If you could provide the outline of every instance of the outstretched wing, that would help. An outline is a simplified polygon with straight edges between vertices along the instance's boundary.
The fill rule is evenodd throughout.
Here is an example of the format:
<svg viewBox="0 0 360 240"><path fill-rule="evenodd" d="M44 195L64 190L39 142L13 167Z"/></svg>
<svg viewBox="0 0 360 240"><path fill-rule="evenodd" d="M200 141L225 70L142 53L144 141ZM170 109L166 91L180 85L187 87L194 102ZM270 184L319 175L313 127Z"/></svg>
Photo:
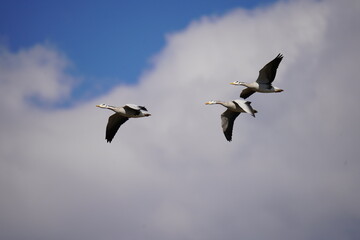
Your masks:
<svg viewBox="0 0 360 240"><path fill-rule="evenodd" d="M129 118L122 116L119 114L115 113L109 117L108 122L106 129L106 138L107 142L111 142L121 125L126 122Z"/></svg>
<svg viewBox="0 0 360 240"><path fill-rule="evenodd" d="M244 89L243 89L240 95L241 98L245 99L252 95L252 94L256 92L250 88L246 88Z"/></svg>
<svg viewBox="0 0 360 240"><path fill-rule="evenodd" d="M234 112L230 110L226 110L225 112L221 114L221 122L223 131L225 136L228 141L231 141L232 139L232 134L234 122L240 113L238 112Z"/></svg>
<svg viewBox="0 0 360 240"><path fill-rule="evenodd" d="M257 83L262 84L271 84L274 80L276 75L277 69L279 65L283 58L283 56L282 54L278 54L276 58L275 58L264 66L259 72L259 75L257 80L256 81Z"/></svg>

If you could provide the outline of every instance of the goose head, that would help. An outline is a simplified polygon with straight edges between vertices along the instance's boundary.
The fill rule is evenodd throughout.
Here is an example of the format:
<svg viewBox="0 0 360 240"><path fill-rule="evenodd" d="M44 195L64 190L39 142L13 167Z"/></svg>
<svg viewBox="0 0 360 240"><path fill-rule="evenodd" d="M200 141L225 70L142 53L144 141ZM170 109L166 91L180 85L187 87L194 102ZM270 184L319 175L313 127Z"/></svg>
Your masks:
<svg viewBox="0 0 360 240"><path fill-rule="evenodd" d="M230 83L231 85L242 86L247 86L247 83L238 81L235 81Z"/></svg>
<svg viewBox="0 0 360 240"><path fill-rule="evenodd" d="M108 108L108 105L106 104L98 104L100 105L96 105L96 107L103 108Z"/></svg>
<svg viewBox="0 0 360 240"><path fill-rule="evenodd" d="M207 105L217 104L218 101L212 100L205 103Z"/></svg>

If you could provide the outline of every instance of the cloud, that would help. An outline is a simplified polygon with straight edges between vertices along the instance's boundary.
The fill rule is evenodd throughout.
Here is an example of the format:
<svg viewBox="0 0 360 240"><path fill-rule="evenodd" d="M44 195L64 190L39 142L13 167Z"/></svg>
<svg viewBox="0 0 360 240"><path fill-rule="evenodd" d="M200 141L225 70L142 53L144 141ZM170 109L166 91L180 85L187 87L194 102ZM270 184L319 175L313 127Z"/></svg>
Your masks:
<svg viewBox="0 0 360 240"><path fill-rule="evenodd" d="M360 59L356 51L360 36L357 24L360 10L357 1L349 1L340 3L333 1L288 1L253 10L236 9L222 16L208 16L194 21L184 30L167 36L166 46L153 60L153 67L145 72L136 86L119 86L107 95L64 109L45 109L29 103L28 96L35 95L50 103L61 101L68 96L75 78L66 72L71 62L54 48L40 45L16 53L3 49L0 56L1 111L1 147L0 188L2 195L0 206L0 235L2 239L213 239L357 239L360 234L358 227L360 219L358 183L360 179L357 143L360 139L358 97L357 65ZM231 100L238 97L241 88L228 85L233 80L251 81L257 77L258 70L281 51L285 57L279 68L275 85L286 90L280 94L254 94L251 98L252 104L259 112L255 119L244 114L236 120L232 143L227 143L220 128L220 114L225 110L219 106L205 106L203 102L213 99ZM96 109L95 104L104 103L116 105L133 103L145 105L153 115L144 119L132 119L123 125L111 145L104 140L104 132L109 111Z"/></svg>
<svg viewBox="0 0 360 240"><path fill-rule="evenodd" d="M19 107L30 98L37 98L39 101L53 103L57 100L64 98L69 95L72 86L73 86L75 79L67 74L66 72L72 64L66 58L65 56L47 44L48 45L37 45L29 49L23 49L16 53L10 52L7 48L3 47L0 50L1 57L0 61L1 73L1 93L2 103L6 106L13 108Z"/></svg>

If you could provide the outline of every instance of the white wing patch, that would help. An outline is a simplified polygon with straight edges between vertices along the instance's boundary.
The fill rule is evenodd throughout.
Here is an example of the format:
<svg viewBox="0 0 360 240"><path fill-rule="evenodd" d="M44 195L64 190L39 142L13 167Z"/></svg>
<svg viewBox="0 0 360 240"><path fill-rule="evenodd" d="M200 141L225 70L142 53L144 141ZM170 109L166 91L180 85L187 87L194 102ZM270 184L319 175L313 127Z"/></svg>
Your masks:
<svg viewBox="0 0 360 240"><path fill-rule="evenodd" d="M248 113L252 115L254 115L254 111L251 106L249 101L246 101L241 99L232 100L235 102L247 113Z"/></svg>

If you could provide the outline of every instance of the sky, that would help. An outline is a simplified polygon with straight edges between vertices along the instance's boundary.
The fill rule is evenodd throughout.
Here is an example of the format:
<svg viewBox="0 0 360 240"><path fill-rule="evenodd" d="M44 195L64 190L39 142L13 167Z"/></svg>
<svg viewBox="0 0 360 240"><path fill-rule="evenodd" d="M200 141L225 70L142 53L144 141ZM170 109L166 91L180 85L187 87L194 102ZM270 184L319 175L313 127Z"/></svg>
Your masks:
<svg viewBox="0 0 360 240"><path fill-rule="evenodd" d="M40 0L30 5L24 1L2 1L0 12L0 184L0 239L102 239L106 240L119 239L196 240L235 239L354 240L360 238L360 150L358 146L360 135L359 83L358 79L360 30L360 3L356 0L331 0L252 1L251 5L243 1L185 1L183 5L176 1L161 1L155 6L144 1L101 4L71 3L67 1L53 5ZM236 80L249 82L256 79L259 70L280 52L285 56L279 67L274 85L283 89L281 93L266 94L256 93L249 98L257 112L256 118L242 113L235 122L232 142L227 142L221 130L220 115L225 109L221 106L205 106L207 100L230 100L238 98L243 87L229 85ZM104 138L107 119L112 113L94 106L101 103L119 106L129 103L144 105L152 115L147 118L131 119L121 127L110 145Z"/></svg>
<svg viewBox="0 0 360 240"><path fill-rule="evenodd" d="M24 1L3 1L0 11L0 39L10 50L17 51L22 48L28 48L37 44L47 44L67 56L73 65L67 71L81 78L72 92L72 97L78 99L88 99L95 95L100 95L111 90L115 86L121 83L129 84L136 83L143 72L150 67L151 56L159 52L165 43L166 35L183 29L192 21L203 16L212 15L219 15L239 6L249 9L269 4L275 0L246 1L242 0L198 0L194 1L190 0L179 1L175 0L139 1L85 1L79 0L75 1L65 0L60 2L39 0L34 2Z"/></svg>

